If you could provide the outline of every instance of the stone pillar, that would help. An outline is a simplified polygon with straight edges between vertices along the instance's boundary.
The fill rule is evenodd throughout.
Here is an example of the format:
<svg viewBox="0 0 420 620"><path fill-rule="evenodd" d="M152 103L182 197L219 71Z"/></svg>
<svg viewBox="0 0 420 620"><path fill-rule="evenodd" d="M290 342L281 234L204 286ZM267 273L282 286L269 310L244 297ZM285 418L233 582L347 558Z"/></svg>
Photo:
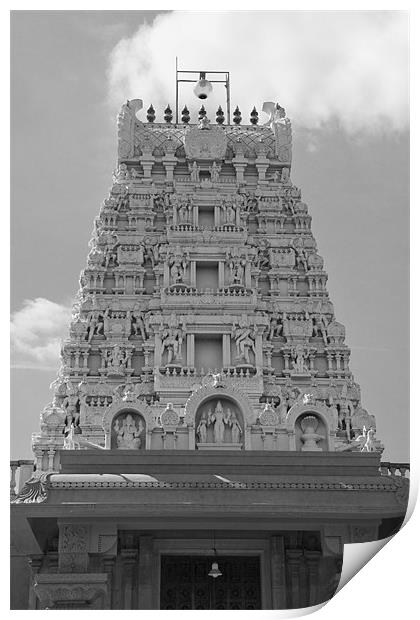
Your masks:
<svg viewBox="0 0 420 620"><path fill-rule="evenodd" d="M187 334L187 366L190 367L194 367L195 365L195 335L193 334Z"/></svg>
<svg viewBox="0 0 420 620"><path fill-rule="evenodd" d="M89 560L88 553L89 528L86 524L74 523L64 523L59 521L59 554L58 569L60 573L87 573Z"/></svg>
<svg viewBox="0 0 420 620"><path fill-rule="evenodd" d="M251 288L251 265L249 261L247 261L245 267L245 287L247 288Z"/></svg>
<svg viewBox="0 0 420 620"><path fill-rule="evenodd" d="M285 575L286 571L285 567L284 544L284 540L282 536L272 536L270 540L271 577L272 605L273 609L286 609L286 588Z"/></svg>
<svg viewBox="0 0 420 620"><path fill-rule="evenodd" d="M231 364L231 341L230 334L223 334L222 346L222 350L223 366L225 368L230 366Z"/></svg>
<svg viewBox="0 0 420 620"><path fill-rule="evenodd" d="M195 260L191 260L190 263L190 283L191 287L196 288L196 262Z"/></svg>
<svg viewBox="0 0 420 620"><path fill-rule="evenodd" d="M308 601L309 606L317 605L318 599L318 588L319 566L319 560L322 554L318 551L313 551L305 550L304 554L308 570L308 580L309 584Z"/></svg>
<svg viewBox="0 0 420 620"><path fill-rule="evenodd" d="M123 549L121 553L123 564L122 601L123 605L123 609L134 609L134 596L136 588L134 584L135 572L135 566L137 562L137 551L134 549Z"/></svg>
<svg viewBox="0 0 420 620"><path fill-rule="evenodd" d="M115 564L116 560L115 556L108 556L103 558L103 565L104 571L108 578L109 587L104 603L104 609L111 609L114 593L115 586L114 582Z"/></svg>
<svg viewBox="0 0 420 620"><path fill-rule="evenodd" d="M286 552L287 562L290 578L290 585L291 607L296 608L302 607L300 592L300 569L303 555L303 551L299 549L288 549Z"/></svg>
<svg viewBox="0 0 420 620"><path fill-rule="evenodd" d="M166 155L162 158L162 162L165 168L166 176L166 182L172 182L173 180L173 173L177 162L177 158L173 155Z"/></svg>
<svg viewBox="0 0 420 620"><path fill-rule="evenodd" d="M18 466L18 462L16 461L11 461L10 464L10 498L11 500L15 499L16 495L17 495L15 491L16 485L16 474Z"/></svg>
<svg viewBox="0 0 420 620"><path fill-rule="evenodd" d="M258 368L262 368L263 364L262 340L262 334L258 334L256 335L255 344L255 366Z"/></svg>
<svg viewBox="0 0 420 620"><path fill-rule="evenodd" d="M139 160L143 168L144 179L145 178L151 178L151 173L153 165L155 160L154 156L150 154L147 154L140 157Z"/></svg>
<svg viewBox="0 0 420 620"><path fill-rule="evenodd" d="M255 163L258 173L258 182L265 181L265 174L267 169L269 165L269 160L265 157L258 156L255 161Z"/></svg>
<svg viewBox="0 0 420 620"><path fill-rule="evenodd" d="M157 333L155 333L155 340L154 361L154 367L159 367L162 365L161 352L162 345L160 335Z"/></svg>
<svg viewBox="0 0 420 620"><path fill-rule="evenodd" d="M138 584L138 605L139 609L153 609L153 583L152 579L153 575L153 538L150 536L140 536L139 545L138 572L139 577Z"/></svg>
<svg viewBox="0 0 420 620"><path fill-rule="evenodd" d="M244 175L245 170L247 165L247 161L245 157L241 156L243 157L237 157L233 158L232 162L234 166L236 173L236 181L238 184L242 184L245 182Z"/></svg>
<svg viewBox="0 0 420 620"><path fill-rule="evenodd" d="M218 285L219 289L224 288L225 284L225 265L224 261L219 261L218 266Z"/></svg>
<svg viewBox="0 0 420 620"><path fill-rule="evenodd" d="M43 555L37 555L35 556L31 556L28 561L29 561L30 570L31 574L30 579L29 593L28 602L28 609L36 609L37 605L37 597L33 586L36 580L36 577L42 565L43 559Z"/></svg>

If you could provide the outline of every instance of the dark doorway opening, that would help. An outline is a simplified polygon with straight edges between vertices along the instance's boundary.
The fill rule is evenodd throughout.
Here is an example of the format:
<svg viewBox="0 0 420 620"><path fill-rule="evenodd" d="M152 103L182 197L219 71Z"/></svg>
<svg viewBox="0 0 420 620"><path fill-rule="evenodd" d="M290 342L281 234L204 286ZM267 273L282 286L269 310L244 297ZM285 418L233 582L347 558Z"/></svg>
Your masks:
<svg viewBox="0 0 420 620"><path fill-rule="evenodd" d="M208 576L214 557L208 556L188 556L166 555L161 558L160 609L170 610L185 609L196 610L200 609L237 610L256 610L261 609L261 595L260 558L252 556L217 556L218 565L222 575L216 578Z"/></svg>

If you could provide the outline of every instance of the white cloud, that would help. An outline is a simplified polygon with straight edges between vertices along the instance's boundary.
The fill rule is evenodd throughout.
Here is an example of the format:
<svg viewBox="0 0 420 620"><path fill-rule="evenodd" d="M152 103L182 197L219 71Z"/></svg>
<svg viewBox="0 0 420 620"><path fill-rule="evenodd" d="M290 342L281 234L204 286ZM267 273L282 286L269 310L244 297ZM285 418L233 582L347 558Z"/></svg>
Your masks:
<svg viewBox="0 0 420 620"><path fill-rule="evenodd" d="M71 308L48 300L44 298L38 298L31 300L25 300L22 308L12 314L11 323L11 351L13 368L29 368L58 369L60 348L60 340L68 333L71 317Z"/></svg>
<svg viewBox="0 0 420 620"><path fill-rule="evenodd" d="M276 100L284 106L296 126L315 128L332 119L338 120L348 133L405 130L408 125L408 17L406 13L393 11L269 11L187 12L177 11L157 16L151 25L141 25L132 38L123 38L115 47L110 55L109 74L110 103L115 111L126 99L142 98L146 109L153 102L159 121L168 102L174 107L174 93L175 56L179 56L179 69L196 70L209 69L231 72L232 110L238 104L242 112L243 122L248 123L249 113L254 105L260 110L264 100ZM188 95L191 84L180 85L180 107L187 103L191 112L202 104ZM223 86L215 85L214 98L217 105L224 102ZM206 107L209 113L215 114L209 99Z"/></svg>

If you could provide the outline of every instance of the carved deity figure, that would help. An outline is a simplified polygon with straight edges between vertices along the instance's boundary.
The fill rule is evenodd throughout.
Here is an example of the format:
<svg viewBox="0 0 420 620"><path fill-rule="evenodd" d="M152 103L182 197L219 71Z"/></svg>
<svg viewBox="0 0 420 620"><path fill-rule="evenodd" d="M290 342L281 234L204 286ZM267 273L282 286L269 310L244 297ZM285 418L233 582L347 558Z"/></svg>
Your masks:
<svg viewBox="0 0 420 620"><path fill-rule="evenodd" d="M189 169L190 173L191 181L195 182L199 182L200 178L199 175L200 171L200 167L198 166L196 161L194 161L192 165L189 165Z"/></svg>
<svg viewBox="0 0 420 620"><path fill-rule="evenodd" d="M229 260L228 265L230 272L230 285L243 285L243 266L245 261L235 257L232 257L230 261Z"/></svg>
<svg viewBox="0 0 420 620"><path fill-rule="evenodd" d="M220 173L221 167L217 165L215 161L214 161L210 170L210 178L213 183L215 183L219 182L220 178Z"/></svg>
<svg viewBox="0 0 420 620"><path fill-rule="evenodd" d="M148 340L147 339L148 325L146 325L147 321L144 313L140 309L136 304L130 314L131 322L132 334L136 336L140 335L144 341Z"/></svg>
<svg viewBox="0 0 420 620"><path fill-rule="evenodd" d="M306 270L308 270L307 260L307 256L303 244L303 240L300 236L294 239L293 246L296 254L295 263L297 269L300 265Z"/></svg>
<svg viewBox="0 0 420 620"><path fill-rule="evenodd" d="M185 330L185 326L181 329L177 320L174 314L172 314L168 322L168 327L162 331L162 339L161 356L163 356L164 352L167 351L167 365L181 360L181 350L183 339L183 333Z"/></svg>
<svg viewBox="0 0 420 620"><path fill-rule="evenodd" d="M129 355L127 351L123 351L120 345L116 344L112 349L107 351L105 355L105 360L107 368L111 371L115 371L119 374L123 373L127 363Z"/></svg>
<svg viewBox="0 0 420 620"><path fill-rule="evenodd" d="M316 337L320 333L322 337L323 341L326 347L328 344L327 335L327 331L328 321L326 317L319 313L317 313L312 316L313 321L313 336Z"/></svg>
<svg viewBox="0 0 420 620"><path fill-rule="evenodd" d="M144 427L140 419L137 426L131 414L127 414L122 420L115 420L114 429L116 434L117 446L118 449L140 449L141 445L141 433Z"/></svg>
<svg viewBox="0 0 420 620"><path fill-rule="evenodd" d="M225 425L228 425L229 419L227 413L225 413L220 401L218 401L214 411L210 417L210 421L213 422L214 441L216 444L220 444L224 443L225 433Z"/></svg>
<svg viewBox="0 0 420 620"><path fill-rule="evenodd" d="M270 323L268 329L267 340L270 341L276 336L280 336L282 332L283 325L279 313L274 313L270 319Z"/></svg>
<svg viewBox="0 0 420 620"><path fill-rule="evenodd" d="M197 431L198 441L200 443L207 443L207 434L209 423L209 419L204 412L201 417L201 419L197 427Z"/></svg>
<svg viewBox="0 0 420 620"><path fill-rule="evenodd" d="M250 350L255 354L255 349L256 327L253 329L249 326L245 316L239 322L238 327L234 322L232 329L232 334L235 339L235 343L237 352L237 359L242 360L247 364L251 364L250 357Z"/></svg>
<svg viewBox="0 0 420 620"><path fill-rule="evenodd" d="M309 357L309 351L301 344L296 344L292 349L292 355L294 359L292 359L292 366L294 370L298 373L304 373L308 371L308 367L306 361Z"/></svg>
<svg viewBox="0 0 420 620"><path fill-rule="evenodd" d="M231 437L232 443L238 443L240 442L240 438L242 434L242 430L239 423L236 415L234 412L230 412L230 410L228 407L227 412L231 429L232 436Z"/></svg>

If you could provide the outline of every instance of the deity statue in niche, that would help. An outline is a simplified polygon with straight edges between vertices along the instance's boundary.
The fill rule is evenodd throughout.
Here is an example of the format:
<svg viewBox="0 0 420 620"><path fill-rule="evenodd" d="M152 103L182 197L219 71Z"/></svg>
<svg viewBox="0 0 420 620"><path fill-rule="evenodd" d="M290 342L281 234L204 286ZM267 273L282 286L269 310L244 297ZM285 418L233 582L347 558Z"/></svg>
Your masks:
<svg viewBox="0 0 420 620"><path fill-rule="evenodd" d="M210 178L213 183L215 183L219 182L220 178L220 173L221 167L217 165L215 161L214 161L210 170Z"/></svg>
<svg viewBox="0 0 420 620"><path fill-rule="evenodd" d="M141 449L141 434L144 429L144 426L139 416L136 416L137 422L129 412L123 417L119 417L115 422L113 427L116 439L117 449Z"/></svg>
<svg viewBox="0 0 420 620"><path fill-rule="evenodd" d="M306 360L309 358L309 353L308 349L301 344L296 344L292 349L291 353L293 358L292 361L292 366L294 370L298 373L303 373L308 372L308 368Z"/></svg>
<svg viewBox="0 0 420 620"><path fill-rule="evenodd" d="M234 323L232 329L232 334L234 338L237 352L237 360L242 361L251 366L250 354L251 350L255 354L255 348L256 328L252 329L249 325L246 317L243 317L238 324Z"/></svg>
<svg viewBox="0 0 420 620"><path fill-rule="evenodd" d="M226 443L239 444L243 432L236 413L228 406L224 407L219 399L214 409L214 411L210 405L207 410L202 412L196 430L197 440L199 444L208 443L213 443L219 445Z"/></svg>
<svg viewBox="0 0 420 620"><path fill-rule="evenodd" d="M167 351L167 360L166 364L169 365L173 363L177 363L181 361L181 350L183 339L183 334L185 330L185 324L182 329L181 329L174 314L172 314L168 321L168 326L165 330L162 324L162 341L161 356Z"/></svg>
<svg viewBox="0 0 420 620"><path fill-rule="evenodd" d="M109 373L123 374L126 367L129 356L128 352L123 350L119 344L115 344L113 348L105 353L105 360Z"/></svg>
<svg viewBox="0 0 420 620"><path fill-rule="evenodd" d="M199 182L200 178L199 175L200 171L200 167L196 164L198 163L194 161L192 165L190 163L189 168L191 180L191 181L195 182Z"/></svg>

